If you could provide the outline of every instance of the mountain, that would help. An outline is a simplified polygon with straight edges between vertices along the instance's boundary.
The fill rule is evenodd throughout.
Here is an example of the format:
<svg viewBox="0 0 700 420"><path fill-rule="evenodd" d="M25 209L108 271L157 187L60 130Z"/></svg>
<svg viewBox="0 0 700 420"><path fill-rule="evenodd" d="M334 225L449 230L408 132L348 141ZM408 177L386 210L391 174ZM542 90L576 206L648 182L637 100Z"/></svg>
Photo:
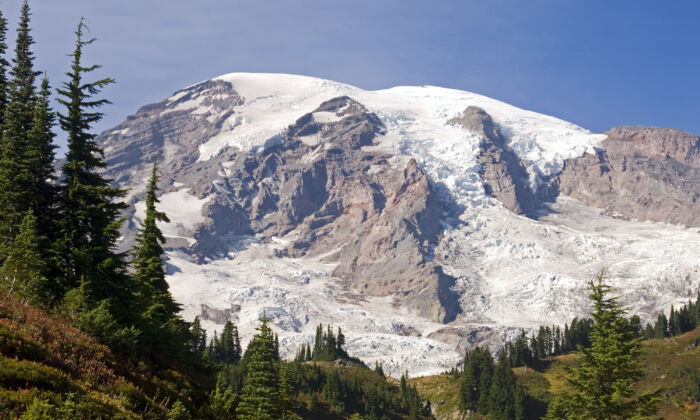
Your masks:
<svg viewBox="0 0 700 420"><path fill-rule="evenodd" d="M246 342L263 313L270 318L284 354L291 357L301 343L312 339L317 323L340 325L347 336L346 350L369 364L381 360L386 371L396 376L408 368L412 375L440 372L458 364L465 348L477 343L495 347L522 331L543 324L561 324L588 312L585 283L604 267L626 303L645 319L655 318L658 311L697 295L700 282L700 144L698 137L675 130L645 127L617 127L598 135L564 121L522 109L473 93L428 86L368 91L332 81L293 75L232 73L187 87L161 102L147 105L99 138L109 164L107 175L131 191L127 198L132 207L121 245L128 248L144 211L143 196L152 161L158 160L162 175L160 205L172 221L161 226L167 239L168 279L174 297L183 304L186 320L198 315L209 330L220 330L227 319L235 321Z"/></svg>

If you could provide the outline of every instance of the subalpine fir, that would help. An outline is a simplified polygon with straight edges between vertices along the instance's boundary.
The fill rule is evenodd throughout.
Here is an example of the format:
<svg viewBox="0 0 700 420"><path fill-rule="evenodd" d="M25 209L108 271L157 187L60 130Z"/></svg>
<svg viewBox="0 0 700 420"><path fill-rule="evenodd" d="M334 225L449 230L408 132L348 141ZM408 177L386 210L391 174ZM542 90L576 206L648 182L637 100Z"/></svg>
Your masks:
<svg viewBox="0 0 700 420"><path fill-rule="evenodd" d="M55 248L61 283L64 292L81 286L86 301L93 306L105 300L109 302L110 311L122 322L129 316L128 309L134 299L124 254L113 251L120 235L119 229L122 223L122 212L127 206L119 201L126 192L111 185L111 180L104 178L100 172L106 165L102 150L95 141L96 135L91 132L91 126L102 118L102 113L96 110L109 102L105 99L93 99L104 87L114 82L112 78L105 78L90 82L83 79L86 75L98 69L99 65L85 66L82 62L83 49L94 40L84 40L85 23L81 21L76 31L76 41L71 68L67 74L69 78L58 91L59 95L58 102L66 108L59 115L60 126L67 135L68 147L61 180L59 195L60 210L59 233Z"/></svg>
<svg viewBox="0 0 700 420"><path fill-rule="evenodd" d="M7 102L3 115L2 136L0 143L0 200L3 204L0 208L0 260L4 259L12 245L23 217L37 199L32 188L34 174L27 155L32 149L28 139L28 134L33 124L35 101L35 79L38 73L34 71L33 64L34 57L30 47L34 42L30 32L30 11L26 1L22 8L18 28L12 68L10 72L11 80L8 87Z"/></svg>

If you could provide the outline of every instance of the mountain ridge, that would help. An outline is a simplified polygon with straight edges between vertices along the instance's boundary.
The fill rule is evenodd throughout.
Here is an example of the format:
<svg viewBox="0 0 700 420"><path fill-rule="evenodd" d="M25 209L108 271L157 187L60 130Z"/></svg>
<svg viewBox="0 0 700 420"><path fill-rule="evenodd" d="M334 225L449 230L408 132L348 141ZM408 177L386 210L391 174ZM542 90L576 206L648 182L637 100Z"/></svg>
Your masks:
<svg viewBox="0 0 700 420"><path fill-rule="evenodd" d="M606 265L624 295L646 317L652 318L657 310L698 292L698 232L684 227L628 221L644 212L625 214L626 206L596 208L584 195L575 191L623 184L636 174L624 171L611 181L577 182L581 174L598 168L588 161L599 154L611 134L597 135L558 119L523 110L468 92L432 87L401 87L369 92L331 81L299 76L232 73L185 88L160 103L146 106L100 138L110 166L107 172L120 186L132 188L128 200L136 209L123 235L127 247L143 210L141 198L144 172L153 160L161 161L161 203L173 222L162 227L168 242L169 281L176 299L184 303L186 318L216 311L239 323L243 338L249 337L259 313L265 312L280 335L281 347L293 349L310 337L317 322L339 324L348 335L348 349L368 363L382 360L391 374L402 374L404 366L417 366L415 374L441 371L460 360L457 350L479 343L495 347L524 329L551 322L563 323L571 313L586 312L580 298L587 275ZM480 121L481 129L456 121L467 111ZM418 348L427 352L424 360L411 355ZM218 324L207 320L205 327L216 330ZM656 194L660 185L646 192Z"/></svg>

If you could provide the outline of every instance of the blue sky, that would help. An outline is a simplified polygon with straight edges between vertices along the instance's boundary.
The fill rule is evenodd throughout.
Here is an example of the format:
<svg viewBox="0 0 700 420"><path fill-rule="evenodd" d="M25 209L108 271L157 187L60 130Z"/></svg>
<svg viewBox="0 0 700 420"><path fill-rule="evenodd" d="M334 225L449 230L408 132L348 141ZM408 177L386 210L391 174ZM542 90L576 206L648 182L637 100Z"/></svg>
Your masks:
<svg viewBox="0 0 700 420"><path fill-rule="evenodd" d="M692 1L500 1L383 1L172 0L31 0L37 70L46 71L54 87L63 81L73 43L73 32L81 16L88 17L91 35L99 39L86 53L86 62L103 64L101 75L114 77L118 83L104 92L114 104L104 109L106 117L99 130L115 125L145 104L162 100L181 87L225 73L237 71L296 73L327 78L369 89L428 84L473 91L522 107L568 120L596 132L613 126L632 124L674 127L698 134L700 130L700 107L697 99L700 88L700 31L696 30L700 14L700 3ZM0 7L10 24L10 50L21 0L0 0Z"/></svg>

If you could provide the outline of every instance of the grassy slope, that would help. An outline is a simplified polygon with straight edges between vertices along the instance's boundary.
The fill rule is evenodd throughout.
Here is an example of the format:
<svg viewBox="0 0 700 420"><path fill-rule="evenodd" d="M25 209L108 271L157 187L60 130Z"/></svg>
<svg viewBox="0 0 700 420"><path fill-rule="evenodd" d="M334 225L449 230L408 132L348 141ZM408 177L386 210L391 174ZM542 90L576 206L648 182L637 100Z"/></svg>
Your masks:
<svg viewBox="0 0 700 420"><path fill-rule="evenodd" d="M645 376L638 383L639 393L663 388L665 392L673 393L668 398L664 397L659 406L658 417L670 420L681 419L700 419L700 404L689 402L688 391L690 384L688 377L688 368L700 373L700 327L683 335L664 340L652 340L642 343L645 350L643 358ZM536 370L521 368L514 368L519 383L525 387L528 397L526 403L526 418L537 418L544 414L545 404L556 393L567 389L565 366L574 366L577 359L577 355L569 354L548 359L541 369ZM419 392L432 401L438 415L437 419L459 419L456 394L459 388L459 381L448 374L411 379L411 383L417 385Z"/></svg>
<svg viewBox="0 0 700 420"><path fill-rule="evenodd" d="M0 295L0 418L7 419L17 418L36 397L57 406L64 405L68 394L72 395L70 406L74 407L75 418L102 418L123 419L162 418L169 404L178 398L189 405L195 387L183 375L173 370L154 372L143 363L136 366L117 357L91 337L73 328L65 321L36 308L25 305L10 297Z"/></svg>

